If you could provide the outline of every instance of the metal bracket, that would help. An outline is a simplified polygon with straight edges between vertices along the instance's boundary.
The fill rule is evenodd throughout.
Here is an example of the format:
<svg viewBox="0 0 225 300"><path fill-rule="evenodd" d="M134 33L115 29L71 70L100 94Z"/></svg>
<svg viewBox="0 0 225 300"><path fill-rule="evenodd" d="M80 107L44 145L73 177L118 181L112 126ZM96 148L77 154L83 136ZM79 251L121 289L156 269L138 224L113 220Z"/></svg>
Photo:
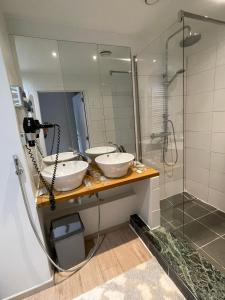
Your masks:
<svg viewBox="0 0 225 300"><path fill-rule="evenodd" d="M23 174L23 169L20 165L19 159L17 155L13 155L13 158L16 171L15 172L17 176L18 174L18 176L22 174Z"/></svg>
<svg viewBox="0 0 225 300"><path fill-rule="evenodd" d="M178 13L178 22L180 22L181 23L183 19L184 15L184 11L182 10L181 9Z"/></svg>
<svg viewBox="0 0 225 300"><path fill-rule="evenodd" d="M24 146L27 144L26 137L26 136L24 132L20 132L20 136L23 147Z"/></svg>

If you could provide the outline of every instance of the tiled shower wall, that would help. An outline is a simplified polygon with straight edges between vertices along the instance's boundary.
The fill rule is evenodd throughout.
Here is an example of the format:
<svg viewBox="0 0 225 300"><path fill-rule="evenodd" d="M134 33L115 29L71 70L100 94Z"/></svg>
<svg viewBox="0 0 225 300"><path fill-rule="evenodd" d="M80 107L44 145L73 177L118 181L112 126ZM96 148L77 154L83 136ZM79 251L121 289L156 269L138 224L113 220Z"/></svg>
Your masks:
<svg viewBox="0 0 225 300"><path fill-rule="evenodd" d="M221 210L225 211L225 28L224 31L215 32L211 35L207 33L207 44L204 43L204 33L202 34L203 38L202 45L197 46L196 51L187 56L187 93L185 111L185 141L186 149L185 153L186 165L186 190L190 193Z"/></svg>
<svg viewBox="0 0 225 300"><path fill-rule="evenodd" d="M162 199L183 192L183 76L179 74L168 89L168 101L169 119L173 121L175 129L179 157L176 165L172 167L164 164L162 160L162 142L161 138L151 139L151 133L159 133L163 131L163 118L165 98L165 87L163 84L163 74L165 71L165 50L166 38L172 33L179 29L181 25L177 24L171 28L142 51L137 56L139 95L141 134L142 154L143 162L156 168L160 171L160 198ZM183 67L182 53L181 48L177 48L177 44L171 42L169 52L169 77L171 78L177 71ZM172 149L173 159L169 152L168 161L174 161L175 150L174 143L168 145Z"/></svg>

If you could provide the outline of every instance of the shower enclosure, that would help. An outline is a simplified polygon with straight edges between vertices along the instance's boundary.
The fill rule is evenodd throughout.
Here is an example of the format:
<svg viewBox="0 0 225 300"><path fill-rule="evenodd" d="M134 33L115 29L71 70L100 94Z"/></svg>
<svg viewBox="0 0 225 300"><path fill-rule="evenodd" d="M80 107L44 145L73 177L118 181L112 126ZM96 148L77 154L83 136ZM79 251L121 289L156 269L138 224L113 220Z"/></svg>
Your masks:
<svg viewBox="0 0 225 300"><path fill-rule="evenodd" d="M211 18L181 11L177 22L171 26L137 55L137 69L141 134L142 161L160 170L161 225L178 238L185 238L193 248L200 253L218 269L225 274L225 120L225 22Z"/></svg>

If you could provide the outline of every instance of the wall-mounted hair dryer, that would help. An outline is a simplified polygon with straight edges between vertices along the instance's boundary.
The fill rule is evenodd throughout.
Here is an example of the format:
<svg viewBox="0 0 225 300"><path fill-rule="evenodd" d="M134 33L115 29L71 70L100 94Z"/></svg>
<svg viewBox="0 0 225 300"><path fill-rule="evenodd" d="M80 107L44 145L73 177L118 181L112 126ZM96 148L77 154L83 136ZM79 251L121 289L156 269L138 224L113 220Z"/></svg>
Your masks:
<svg viewBox="0 0 225 300"><path fill-rule="evenodd" d="M45 131L46 129L54 127L54 124L47 123L41 124L40 124L39 120L34 119L31 115L28 114L28 117L25 117L23 121L23 127L26 137L27 142L30 147L34 147L36 138L39 138L39 134L41 128L42 129L44 130L44 134L46 137L47 132Z"/></svg>
<svg viewBox="0 0 225 300"><path fill-rule="evenodd" d="M25 147L27 150L36 171L40 178L49 195L49 199L51 210L54 210L56 206L55 203L55 199L53 189L54 191L54 184L56 176L56 172L57 168L59 151L60 141L60 126L57 124L53 124L47 123L41 124L38 120L33 118L32 115L31 111L28 111L28 116L24 118L23 123L23 127L26 139L26 142ZM47 134L46 130L48 130L48 128L54 128L54 133L56 127L58 130L58 134L56 148L56 156L54 164L54 169L53 171L51 184L48 184L44 179L41 174L38 164L32 152L31 147L34 147L36 143L36 139L39 138L40 129L44 129L44 133L45 137ZM54 141L54 137L53 140L52 147L53 149ZM42 151L37 147L39 151L42 154L40 151Z"/></svg>

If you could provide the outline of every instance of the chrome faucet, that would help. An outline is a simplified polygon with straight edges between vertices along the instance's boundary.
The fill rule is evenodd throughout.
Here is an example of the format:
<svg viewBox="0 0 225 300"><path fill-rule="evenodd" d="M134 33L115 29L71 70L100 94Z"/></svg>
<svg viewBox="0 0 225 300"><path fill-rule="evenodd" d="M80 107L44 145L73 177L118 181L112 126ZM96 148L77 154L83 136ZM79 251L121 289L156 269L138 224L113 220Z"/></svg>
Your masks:
<svg viewBox="0 0 225 300"><path fill-rule="evenodd" d="M84 161L89 162L87 157L83 154L75 149L74 149L70 147L69 150L71 150L73 152L74 156L76 156L80 159Z"/></svg>
<svg viewBox="0 0 225 300"><path fill-rule="evenodd" d="M126 151L123 145L119 145L115 143L109 142L110 145L114 145L119 153L120 152L126 153Z"/></svg>

